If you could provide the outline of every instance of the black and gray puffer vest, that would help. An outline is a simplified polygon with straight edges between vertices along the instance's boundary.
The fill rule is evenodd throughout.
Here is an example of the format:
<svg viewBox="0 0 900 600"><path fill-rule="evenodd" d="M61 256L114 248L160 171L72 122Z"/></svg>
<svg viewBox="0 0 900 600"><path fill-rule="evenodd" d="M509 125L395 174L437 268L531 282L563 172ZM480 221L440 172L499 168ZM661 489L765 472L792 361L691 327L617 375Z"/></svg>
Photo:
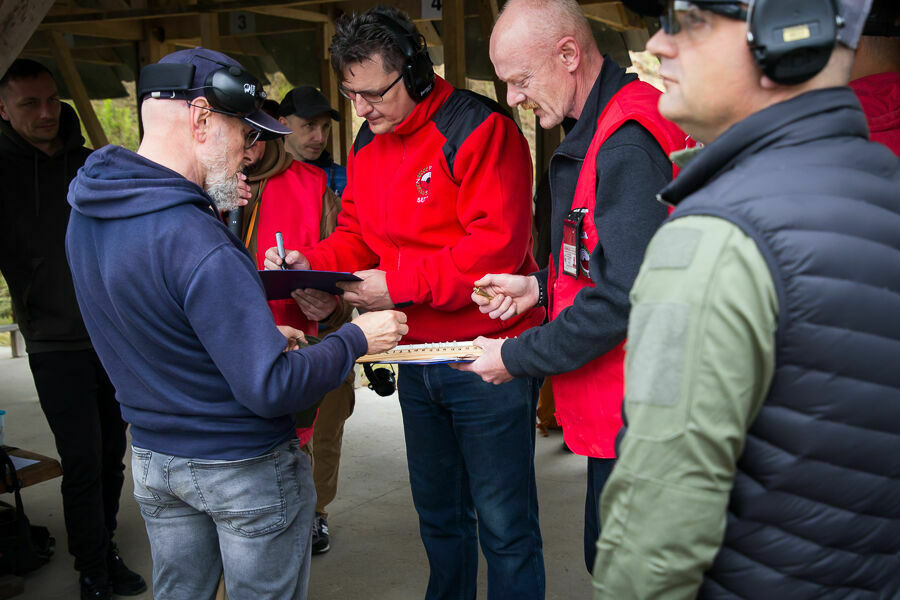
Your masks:
<svg viewBox="0 0 900 600"><path fill-rule="evenodd" d="M820 599L825 598L900 598L900 162L886 147L870 142L863 113L850 88L833 88L807 93L764 110L735 125L701 153L660 196L677 207L671 218L707 214L731 221L755 241L769 267L777 291L779 306L775 372L765 404L749 430L731 494L724 542L698 593L700 598Z"/></svg>

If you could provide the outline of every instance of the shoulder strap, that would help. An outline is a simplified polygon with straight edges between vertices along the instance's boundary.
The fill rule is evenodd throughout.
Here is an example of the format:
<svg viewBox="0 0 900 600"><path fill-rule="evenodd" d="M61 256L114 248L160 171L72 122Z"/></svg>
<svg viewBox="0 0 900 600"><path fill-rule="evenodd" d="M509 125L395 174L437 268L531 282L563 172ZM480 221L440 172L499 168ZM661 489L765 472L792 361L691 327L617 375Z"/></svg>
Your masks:
<svg viewBox="0 0 900 600"><path fill-rule="evenodd" d="M2 470L3 480L8 490L13 491L18 495L18 492L21 488L21 482L18 477L16 469L10 457L4 448L0 447L0 470Z"/></svg>

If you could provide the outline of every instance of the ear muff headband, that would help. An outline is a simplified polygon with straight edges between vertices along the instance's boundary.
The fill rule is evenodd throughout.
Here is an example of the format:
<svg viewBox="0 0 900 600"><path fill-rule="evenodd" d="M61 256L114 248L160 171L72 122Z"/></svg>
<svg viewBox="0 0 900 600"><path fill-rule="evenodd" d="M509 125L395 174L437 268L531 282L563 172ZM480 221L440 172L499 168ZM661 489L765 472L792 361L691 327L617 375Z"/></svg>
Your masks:
<svg viewBox="0 0 900 600"><path fill-rule="evenodd" d="M374 391L380 396L386 397L392 395L396 389L396 378L392 367L388 368L384 367L375 368L369 363L363 363L363 369L366 377L369 381L368 387Z"/></svg>
<svg viewBox="0 0 900 600"><path fill-rule="evenodd" d="M423 37L388 15L378 12L373 13L382 26L386 29L404 57L404 66L402 72L404 85L412 99L418 103L430 93L434 86L435 76L432 62L428 54L425 41Z"/></svg>
<svg viewBox="0 0 900 600"><path fill-rule="evenodd" d="M224 68L213 71L207 78L204 89L208 91L207 97L214 106L221 109L245 116L259 109L265 99L265 94L255 77L238 67L223 65Z"/></svg>
<svg viewBox="0 0 900 600"><path fill-rule="evenodd" d="M225 113L237 116L245 116L257 111L266 97L257 79L242 69L213 61L224 67L210 72L202 89L213 108ZM177 63L148 64L141 70L138 93L140 98L152 93L155 97L176 98L187 98L187 92L198 90L192 86L196 65Z"/></svg>
<svg viewBox="0 0 900 600"><path fill-rule="evenodd" d="M826 66L836 43L838 28L843 25L836 0L752 0L748 14L748 43L756 61L767 77L780 84L795 85L811 79Z"/></svg>

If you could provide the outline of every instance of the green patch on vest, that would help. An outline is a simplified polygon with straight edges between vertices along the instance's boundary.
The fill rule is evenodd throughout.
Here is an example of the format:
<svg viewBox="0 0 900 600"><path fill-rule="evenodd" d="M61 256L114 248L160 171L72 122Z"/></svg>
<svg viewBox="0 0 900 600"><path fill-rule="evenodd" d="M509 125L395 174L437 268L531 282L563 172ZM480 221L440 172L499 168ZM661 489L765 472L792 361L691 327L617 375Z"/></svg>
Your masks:
<svg viewBox="0 0 900 600"><path fill-rule="evenodd" d="M651 243L646 261L648 269L687 269L693 261L699 243L703 235L701 230L690 228L669 226L660 230Z"/></svg>

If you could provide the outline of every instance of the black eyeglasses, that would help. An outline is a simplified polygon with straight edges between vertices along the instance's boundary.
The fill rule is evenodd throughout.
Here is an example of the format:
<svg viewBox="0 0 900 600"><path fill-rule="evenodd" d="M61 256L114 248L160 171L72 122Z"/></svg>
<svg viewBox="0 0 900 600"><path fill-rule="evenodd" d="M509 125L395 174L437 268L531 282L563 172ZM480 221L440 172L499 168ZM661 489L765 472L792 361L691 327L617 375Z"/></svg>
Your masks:
<svg viewBox="0 0 900 600"><path fill-rule="evenodd" d="M737 20L746 20L748 15L747 10L742 7L740 3L723 1L719 2L709 2L695 3L684 0L669 0L664 14L659 17L661 27L666 34L675 35L683 29L689 29L700 24L706 24L701 15L703 11L714 13L729 18Z"/></svg>
<svg viewBox="0 0 900 600"><path fill-rule="evenodd" d="M254 146L259 141L262 131L258 129L252 129L245 135L244 144L244 148L248 149ZM239 113L230 112L207 106L200 106L187 101L188 106L199 108L234 118L242 119L245 116Z"/></svg>
<svg viewBox="0 0 900 600"><path fill-rule="evenodd" d="M373 104L381 103L384 99L384 97L403 77L402 72L390 85L381 92L359 92L348 90L342 86L337 87L341 94L349 100L354 101L358 95L359 96L368 103Z"/></svg>
<svg viewBox="0 0 900 600"><path fill-rule="evenodd" d="M255 145L259 141L261 134L261 130L256 129L252 129L245 135L244 148L249 149Z"/></svg>

